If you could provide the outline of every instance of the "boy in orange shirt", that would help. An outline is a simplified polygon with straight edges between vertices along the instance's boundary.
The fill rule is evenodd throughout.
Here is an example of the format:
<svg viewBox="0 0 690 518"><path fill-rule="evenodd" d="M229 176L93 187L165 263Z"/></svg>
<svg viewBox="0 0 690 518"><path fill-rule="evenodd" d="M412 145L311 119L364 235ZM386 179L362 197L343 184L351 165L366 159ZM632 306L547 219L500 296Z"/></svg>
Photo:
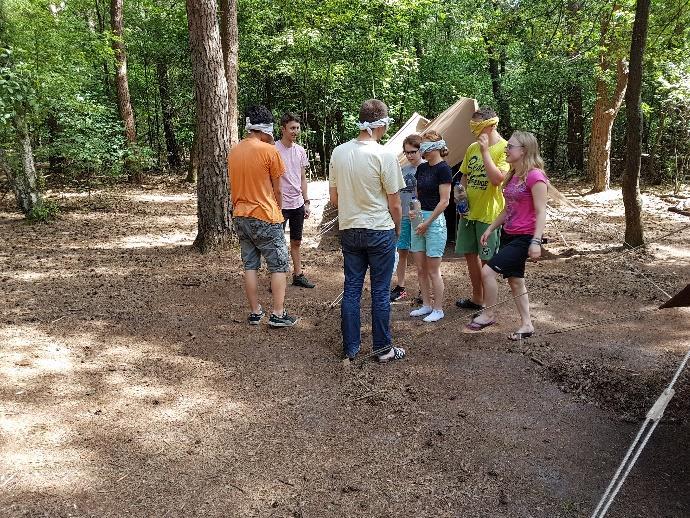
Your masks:
<svg viewBox="0 0 690 518"><path fill-rule="evenodd" d="M258 325L265 314L258 300L258 271L263 255L271 276L271 287L273 307L269 322L271 327L290 327L296 323L298 318L288 315L283 306L286 288L286 274L289 270L289 258L282 225L284 220L281 210L282 197L280 187L280 179L286 169L279 153L273 144L273 115L265 106L250 106L245 113L247 136L233 148L228 157L228 162L233 208L233 225L240 242L242 260L244 264L244 277L245 291L251 311L247 321L253 325Z"/></svg>

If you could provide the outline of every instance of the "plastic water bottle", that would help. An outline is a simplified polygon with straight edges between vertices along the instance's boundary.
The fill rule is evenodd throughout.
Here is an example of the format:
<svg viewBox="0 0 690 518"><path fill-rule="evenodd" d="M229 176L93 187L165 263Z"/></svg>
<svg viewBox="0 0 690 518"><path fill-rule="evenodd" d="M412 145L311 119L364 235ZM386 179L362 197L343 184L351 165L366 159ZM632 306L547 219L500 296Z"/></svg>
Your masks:
<svg viewBox="0 0 690 518"><path fill-rule="evenodd" d="M454 200L456 203L456 209L458 214L466 214L469 210L467 195L466 191L463 185L458 183L454 187Z"/></svg>
<svg viewBox="0 0 690 518"><path fill-rule="evenodd" d="M416 228L422 220L421 211L421 204L419 200L413 197L410 202L410 219L412 226Z"/></svg>

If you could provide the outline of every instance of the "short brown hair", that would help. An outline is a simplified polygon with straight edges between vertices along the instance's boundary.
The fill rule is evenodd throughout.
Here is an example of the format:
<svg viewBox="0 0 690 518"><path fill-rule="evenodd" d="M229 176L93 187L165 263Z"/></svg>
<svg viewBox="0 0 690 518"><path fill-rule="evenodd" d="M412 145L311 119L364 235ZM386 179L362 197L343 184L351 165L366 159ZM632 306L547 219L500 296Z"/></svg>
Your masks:
<svg viewBox="0 0 690 518"><path fill-rule="evenodd" d="M475 111L472 116L472 120L473 119L487 120L492 118L497 117L497 113L490 107L485 106L478 109L480 110Z"/></svg>
<svg viewBox="0 0 690 518"><path fill-rule="evenodd" d="M403 144L403 151L405 146L406 145L419 149L421 145L422 139L422 137L418 134L410 134L404 139Z"/></svg>
<svg viewBox="0 0 690 518"><path fill-rule="evenodd" d="M301 123L300 117L296 114L292 112L286 112L286 113L282 115L280 122L281 127L285 127L288 123L293 122Z"/></svg>
<svg viewBox="0 0 690 518"><path fill-rule="evenodd" d="M421 141L435 142L443 140L441 134L434 130L430 130L423 133L421 137ZM440 152L441 157L446 157L449 153L448 147L444 147Z"/></svg>
<svg viewBox="0 0 690 518"><path fill-rule="evenodd" d="M359 114L359 122L373 122L379 120L388 116L388 108L386 104L379 100L375 99L370 99L365 101L361 106Z"/></svg>

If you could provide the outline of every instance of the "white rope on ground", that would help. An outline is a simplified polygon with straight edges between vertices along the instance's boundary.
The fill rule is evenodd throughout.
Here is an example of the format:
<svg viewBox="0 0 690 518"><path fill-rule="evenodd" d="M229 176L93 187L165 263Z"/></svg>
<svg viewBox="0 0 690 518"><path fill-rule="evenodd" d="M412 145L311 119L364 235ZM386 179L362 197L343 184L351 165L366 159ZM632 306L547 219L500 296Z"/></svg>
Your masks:
<svg viewBox="0 0 690 518"><path fill-rule="evenodd" d="M569 246L564 236L560 230L556 222L556 218L552 218L554 217L552 215L549 223L551 223L554 227L556 231L566 247ZM547 204L546 206L547 208L547 212L555 213L554 209Z"/></svg>
<svg viewBox="0 0 690 518"><path fill-rule="evenodd" d="M612 255L601 260L598 264L612 258L616 258L620 255L624 255L628 253L665 238L671 235L689 229L690 225L687 225L679 230L671 232L655 238L635 247L626 248ZM506 298L493 305L485 307L473 314L472 318L485 311L515 300L529 293L526 291L518 295ZM453 323L466 318L466 315L462 314L452 318L447 318L442 321L434 324L434 331ZM586 326L596 325L600 323L604 323L609 320L614 320L625 317L633 313L637 313L645 310L638 310L616 317L611 317L606 319L595 321L597 323ZM566 332L581 328L581 326L568 328L564 331L553 331L541 334L557 334L561 332ZM656 285L654 282L647 278L653 284L669 299L672 297L664 290ZM546 288L546 286L540 288L532 289L532 293L538 293ZM413 336L417 336L430 332L427 328L420 333ZM637 272L646 277L644 272ZM540 335L534 334L535 337ZM636 271L638 269L633 267Z"/></svg>
<svg viewBox="0 0 690 518"><path fill-rule="evenodd" d="M338 223L338 217L336 214L336 217L324 224L322 224L322 228L318 233L317 231L316 237L322 237L333 229Z"/></svg>
<svg viewBox="0 0 690 518"><path fill-rule="evenodd" d="M622 461L590 518L603 518L614 501L617 495L657 426L661 420L668 404L675 394L674 386L690 359L690 347L677 369L671 381L648 412L646 418L634 440L627 451Z"/></svg>

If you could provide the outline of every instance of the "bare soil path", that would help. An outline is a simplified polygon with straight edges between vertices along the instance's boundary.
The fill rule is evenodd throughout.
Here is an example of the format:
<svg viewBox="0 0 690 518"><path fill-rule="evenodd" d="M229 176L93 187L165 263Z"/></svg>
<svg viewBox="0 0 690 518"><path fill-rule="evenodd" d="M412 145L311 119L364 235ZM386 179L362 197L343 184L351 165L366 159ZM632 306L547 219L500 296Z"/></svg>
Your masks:
<svg viewBox="0 0 690 518"><path fill-rule="evenodd" d="M618 194L578 197L576 187L561 187L586 214L555 207L549 227L548 259L528 266L527 277L538 336L518 344L505 338L518 325L512 301L500 307L500 323L475 336L460 333L470 316L451 304L468 290L464 261L450 253L442 268L447 287L447 318L436 325L421 326L409 319L409 302L394 304L394 335L410 354L405 361L380 366L364 358L347 372L340 365L339 311L328 308L342 288L341 258L332 231L317 239L317 227L333 219L326 211L323 186L314 185L315 217L306 230L305 270L318 286L314 291L289 287L286 304L302 319L296 328L283 330L247 326L238 250L202 256L189 249L196 229L195 198L191 189L160 180L143 189L120 187L92 194L55 197L62 207L61 219L50 225L27 225L4 199L0 208L0 516L5 517L245 517L576 517L590 514L648 410L669 379L690 342L689 309L653 310L690 281L690 218L666 211L672 203L659 192L644 194L647 239L664 238L637 252L620 253L624 209ZM611 517L690 517L690 374L684 373L679 382L675 399L610 512ZM553 332L626 312L626 318L565 333ZM370 334L364 330L363 352L370 351ZM416 291L415 274L410 274L410 289Z"/></svg>

